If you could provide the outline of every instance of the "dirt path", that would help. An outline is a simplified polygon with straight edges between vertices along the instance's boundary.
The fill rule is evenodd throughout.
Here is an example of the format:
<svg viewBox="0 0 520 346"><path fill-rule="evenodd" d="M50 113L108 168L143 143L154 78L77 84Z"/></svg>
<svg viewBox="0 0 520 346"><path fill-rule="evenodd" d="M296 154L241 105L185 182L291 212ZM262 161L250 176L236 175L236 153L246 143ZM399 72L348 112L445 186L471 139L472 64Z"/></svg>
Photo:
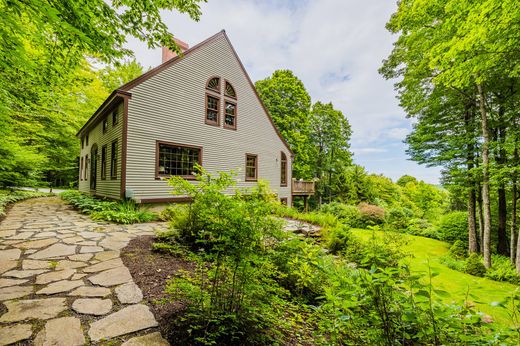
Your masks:
<svg viewBox="0 0 520 346"><path fill-rule="evenodd" d="M15 204L0 225L0 346L15 343L41 345L65 345L102 344L109 340L111 345L140 345L145 344L168 345L157 331L157 322L150 310L142 301L143 296L120 257L120 251L132 238L142 235L153 235L155 230L166 228L165 223L154 223L123 226L92 221L89 217L79 214L56 197L28 200Z"/></svg>

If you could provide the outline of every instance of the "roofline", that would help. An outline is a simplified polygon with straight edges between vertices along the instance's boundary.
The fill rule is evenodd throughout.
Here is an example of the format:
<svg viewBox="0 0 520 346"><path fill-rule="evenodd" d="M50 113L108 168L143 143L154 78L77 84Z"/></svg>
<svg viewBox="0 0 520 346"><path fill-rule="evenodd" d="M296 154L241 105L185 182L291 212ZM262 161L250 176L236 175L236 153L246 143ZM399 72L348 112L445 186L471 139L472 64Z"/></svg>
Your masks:
<svg viewBox="0 0 520 346"><path fill-rule="evenodd" d="M161 64L138 77L128 82L112 92L102 105L98 109L87 122L78 132L76 135L77 137L110 102L114 98L118 96L127 97L131 97L131 95L128 91L133 88L144 82L153 76L179 61L184 57L189 55L200 48L222 36L224 37L230 46L235 57L239 63L240 67L252 89L256 97L268 118L276 133L293 158L294 154L287 142L283 137L279 130L274 123L273 119L259 95L251 79L224 29L221 31L185 51L182 55L179 55Z"/></svg>
<svg viewBox="0 0 520 346"><path fill-rule="evenodd" d="M132 94L126 91L120 90L121 89L116 89L111 93L101 105L93 114L89 119L76 134L76 137L80 137L81 133L94 123L98 117L112 102L114 100L118 97L127 98L131 98Z"/></svg>

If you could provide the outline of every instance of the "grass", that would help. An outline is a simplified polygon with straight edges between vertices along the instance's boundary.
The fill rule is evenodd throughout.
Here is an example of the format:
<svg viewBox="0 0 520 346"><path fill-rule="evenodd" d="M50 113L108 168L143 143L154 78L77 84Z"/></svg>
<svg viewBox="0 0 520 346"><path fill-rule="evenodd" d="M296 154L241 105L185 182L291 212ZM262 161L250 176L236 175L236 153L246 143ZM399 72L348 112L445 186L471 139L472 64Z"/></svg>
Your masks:
<svg viewBox="0 0 520 346"><path fill-rule="evenodd" d="M506 309L501 307L491 305L492 303L502 301L518 289L518 286L508 283L495 281L485 278L477 277L457 271L451 269L441 263L440 258L448 253L449 249L449 244L445 242L424 237L401 234L406 240L405 251L413 255L411 258L405 259L413 272L420 272L424 274L428 273L428 264L433 269L431 270L440 274L432 279L435 288L449 292L450 296L442 298L443 302L448 303L456 302L457 303L463 302L469 289L470 296L468 300L472 301L481 312L492 317L493 320L501 324L511 326L512 322ZM360 229L353 229L352 232L363 241L368 239L372 236L372 231Z"/></svg>

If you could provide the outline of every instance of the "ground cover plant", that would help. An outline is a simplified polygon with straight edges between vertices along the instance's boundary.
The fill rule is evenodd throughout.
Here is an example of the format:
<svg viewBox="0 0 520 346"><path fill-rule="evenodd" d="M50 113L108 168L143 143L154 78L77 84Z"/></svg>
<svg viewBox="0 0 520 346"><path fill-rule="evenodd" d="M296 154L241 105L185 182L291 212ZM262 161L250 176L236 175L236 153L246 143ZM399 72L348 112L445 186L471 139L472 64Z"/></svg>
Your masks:
<svg viewBox="0 0 520 346"><path fill-rule="evenodd" d="M246 194L224 195L224 191L234 184L231 175L222 173L214 177L201 169L196 186L180 178L171 178L170 182L176 194L192 196L192 203L173 207L164 213L171 221L171 230L159 237L153 249L174 258L188 258L197 266L193 271L180 272L167 282L165 304L183 304L184 310L171 317L170 322L177 332L175 341L190 345L209 344L242 344L246 345L279 344L316 344L331 345L366 344L468 344L508 342L516 335L500 324L486 323L467 295L445 298L450 294L443 288L437 286L439 274L432 265L417 268L401 262L407 255L404 251L416 237L403 243L402 233L393 238L380 238L381 230L376 226L371 230L352 230L340 223L334 215L320 216L316 213L309 217L323 227L323 239L303 238L291 233L280 232L280 224L270 213L281 207L272 200L272 194L262 185ZM448 251L444 242L438 242L447 249L437 251L442 255ZM334 244L334 251L324 248L328 244Z"/></svg>
<svg viewBox="0 0 520 346"><path fill-rule="evenodd" d="M157 215L151 212L145 207L138 204L131 200L117 201L113 201L103 200L83 194L75 190L71 190L61 193L60 195L62 199L73 206L82 213L90 215L92 219L97 220L106 221L123 224L131 224L136 223L149 222L157 219Z"/></svg>
<svg viewBox="0 0 520 346"><path fill-rule="evenodd" d="M23 190L19 190L0 190L0 217L4 216L7 208L10 204L26 199L31 198L51 196L52 194L35 191Z"/></svg>

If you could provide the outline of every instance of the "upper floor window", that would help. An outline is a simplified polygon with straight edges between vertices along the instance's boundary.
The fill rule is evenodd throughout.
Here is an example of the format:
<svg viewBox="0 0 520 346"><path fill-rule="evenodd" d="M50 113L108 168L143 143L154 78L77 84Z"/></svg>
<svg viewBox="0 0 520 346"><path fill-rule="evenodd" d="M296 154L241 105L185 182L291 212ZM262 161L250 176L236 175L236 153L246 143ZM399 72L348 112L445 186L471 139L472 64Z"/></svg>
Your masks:
<svg viewBox="0 0 520 346"><path fill-rule="evenodd" d="M206 123L209 124L219 126L220 122L220 99L216 97L208 95L206 95Z"/></svg>
<svg viewBox="0 0 520 346"><path fill-rule="evenodd" d="M194 172L196 164L201 164L202 155L202 151L200 147L175 144L171 143L157 142L157 147L156 178L160 178L162 176L180 176L189 179L194 178L193 172Z"/></svg>
<svg viewBox="0 0 520 346"><path fill-rule="evenodd" d="M210 79L207 84L207 89L220 93L220 78L218 77L214 77Z"/></svg>
<svg viewBox="0 0 520 346"><path fill-rule="evenodd" d="M225 104L225 112L224 127L234 129L236 129L236 104L232 102L226 101Z"/></svg>
<svg viewBox="0 0 520 346"><path fill-rule="evenodd" d="M107 133L106 132L108 128L108 119L106 116L103 120L102 125L102 129L103 133Z"/></svg>
<svg viewBox="0 0 520 346"><path fill-rule="evenodd" d="M258 177L258 156L253 154L246 154L246 173L245 180L248 181L256 181Z"/></svg>
<svg viewBox="0 0 520 346"><path fill-rule="evenodd" d="M85 148L84 147L85 137L82 137L81 140L81 149Z"/></svg>
<svg viewBox="0 0 520 346"><path fill-rule="evenodd" d="M113 126L117 125L118 121L118 114L117 110L114 110L112 114L112 124Z"/></svg>
<svg viewBox="0 0 520 346"><path fill-rule="evenodd" d="M285 153L283 152L281 152L281 174L280 185L283 186L287 186L287 157Z"/></svg>
<svg viewBox="0 0 520 346"><path fill-rule="evenodd" d="M106 179L107 158L107 145L105 145L102 147L101 156L101 179L104 180Z"/></svg>
<svg viewBox="0 0 520 346"><path fill-rule="evenodd" d="M225 83L225 95L229 97L236 98L236 94L235 90L231 84L227 81Z"/></svg>
<svg viewBox="0 0 520 346"><path fill-rule="evenodd" d="M83 171L84 159L82 156L80 159L80 179L82 182L83 178Z"/></svg>

